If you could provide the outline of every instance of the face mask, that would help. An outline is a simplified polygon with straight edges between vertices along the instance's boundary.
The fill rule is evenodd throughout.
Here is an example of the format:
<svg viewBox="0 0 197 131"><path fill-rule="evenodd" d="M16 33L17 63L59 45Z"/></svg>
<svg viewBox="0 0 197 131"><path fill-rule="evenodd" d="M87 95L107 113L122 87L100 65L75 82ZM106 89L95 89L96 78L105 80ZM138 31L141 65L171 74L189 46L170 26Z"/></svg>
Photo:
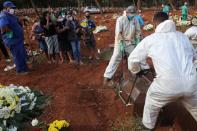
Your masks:
<svg viewBox="0 0 197 131"><path fill-rule="evenodd" d="M69 17L68 20L71 21L73 20L73 17Z"/></svg>
<svg viewBox="0 0 197 131"><path fill-rule="evenodd" d="M89 17L91 16L86 16L87 19L91 18Z"/></svg>
<svg viewBox="0 0 197 131"><path fill-rule="evenodd" d="M131 21L132 20L134 16L127 16L129 21Z"/></svg>
<svg viewBox="0 0 197 131"><path fill-rule="evenodd" d="M65 14L60 15L64 18L65 16Z"/></svg>
<svg viewBox="0 0 197 131"><path fill-rule="evenodd" d="M14 9L9 9L9 13L13 15L15 11Z"/></svg>
<svg viewBox="0 0 197 131"><path fill-rule="evenodd" d="M57 19L58 22L61 22L65 19L62 18Z"/></svg>

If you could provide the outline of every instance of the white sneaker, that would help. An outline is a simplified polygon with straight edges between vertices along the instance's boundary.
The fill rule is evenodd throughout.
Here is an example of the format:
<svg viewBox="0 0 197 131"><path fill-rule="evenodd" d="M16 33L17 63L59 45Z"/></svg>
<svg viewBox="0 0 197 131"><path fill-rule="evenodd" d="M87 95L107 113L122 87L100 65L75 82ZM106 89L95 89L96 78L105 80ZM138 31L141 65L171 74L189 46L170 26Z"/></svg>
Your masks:
<svg viewBox="0 0 197 131"><path fill-rule="evenodd" d="M6 66L4 69L5 72L9 71L17 67L16 66L15 64L11 66Z"/></svg>
<svg viewBox="0 0 197 131"><path fill-rule="evenodd" d="M6 59L6 62L9 63L11 62L11 59Z"/></svg>

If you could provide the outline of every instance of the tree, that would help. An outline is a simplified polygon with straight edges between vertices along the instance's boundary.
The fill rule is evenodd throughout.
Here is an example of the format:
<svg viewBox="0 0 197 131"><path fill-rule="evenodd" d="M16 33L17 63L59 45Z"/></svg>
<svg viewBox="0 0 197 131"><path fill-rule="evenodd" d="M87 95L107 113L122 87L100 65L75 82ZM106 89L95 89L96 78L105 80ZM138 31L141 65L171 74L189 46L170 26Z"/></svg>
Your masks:
<svg viewBox="0 0 197 131"><path fill-rule="evenodd" d="M35 4L33 0L30 0L31 4L35 11L38 16L39 16L39 14L37 10L37 6L36 8Z"/></svg>
<svg viewBox="0 0 197 131"><path fill-rule="evenodd" d="M140 10L141 10L141 0L138 0L137 3L137 9Z"/></svg>
<svg viewBox="0 0 197 131"><path fill-rule="evenodd" d="M101 14L103 14L103 11L101 6L98 0L95 0L95 2L97 6L100 10Z"/></svg>
<svg viewBox="0 0 197 131"><path fill-rule="evenodd" d="M77 0L79 13L81 13L81 4L80 0Z"/></svg>

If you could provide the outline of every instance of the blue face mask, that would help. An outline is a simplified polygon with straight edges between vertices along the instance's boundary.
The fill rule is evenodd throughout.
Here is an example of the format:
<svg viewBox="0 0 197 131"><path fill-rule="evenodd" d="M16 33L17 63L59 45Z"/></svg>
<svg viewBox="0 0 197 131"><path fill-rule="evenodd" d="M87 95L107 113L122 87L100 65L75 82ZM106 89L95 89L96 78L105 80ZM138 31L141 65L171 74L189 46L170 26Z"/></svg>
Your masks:
<svg viewBox="0 0 197 131"><path fill-rule="evenodd" d="M134 17L135 16L127 16L129 21L131 21Z"/></svg>

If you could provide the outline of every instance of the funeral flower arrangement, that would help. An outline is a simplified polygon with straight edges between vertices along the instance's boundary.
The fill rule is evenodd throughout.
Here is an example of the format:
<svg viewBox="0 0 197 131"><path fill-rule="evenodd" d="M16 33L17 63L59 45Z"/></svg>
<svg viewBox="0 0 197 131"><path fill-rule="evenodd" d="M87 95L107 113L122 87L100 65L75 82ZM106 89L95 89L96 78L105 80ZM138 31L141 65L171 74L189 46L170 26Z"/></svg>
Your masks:
<svg viewBox="0 0 197 131"><path fill-rule="evenodd" d="M49 131L59 131L69 127L69 123L65 120L56 120L50 124L48 130Z"/></svg>
<svg viewBox="0 0 197 131"><path fill-rule="evenodd" d="M0 131L2 130L5 131L10 131L10 130L14 131L20 128L24 128L25 127L27 122L28 122L34 118L42 114L42 112L45 106L49 104L50 98L49 96L45 96L42 92L35 91L30 89L29 87L17 86L16 86L12 84L8 86L4 86L0 85Z"/></svg>
<svg viewBox="0 0 197 131"><path fill-rule="evenodd" d="M37 119L33 119L31 123L32 126L34 127L38 127L38 129L36 130L41 131L62 131L66 129L70 126L70 123L65 120L56 120L49 124L48 124L44 122L38 121Z"/></svg>
<svg viewBox="0 0 197 131"><path fill-rule="evenodd" d="M147 24L149 25L145 25L143 29L143 30L148 31L152 31L154 26L151 24Z"/></svg>
<svg viewBox="0 0 197 131"><path fill-rule="evenodd" d="M170 20L172 20L177 24L175 25L179 27L182 26L189 26L193 23L191 21L192 17L190 16L189 15L188 20L184 21L180 19L182 18L180 17L176 14L174 15L169 17Z"/></svg>

